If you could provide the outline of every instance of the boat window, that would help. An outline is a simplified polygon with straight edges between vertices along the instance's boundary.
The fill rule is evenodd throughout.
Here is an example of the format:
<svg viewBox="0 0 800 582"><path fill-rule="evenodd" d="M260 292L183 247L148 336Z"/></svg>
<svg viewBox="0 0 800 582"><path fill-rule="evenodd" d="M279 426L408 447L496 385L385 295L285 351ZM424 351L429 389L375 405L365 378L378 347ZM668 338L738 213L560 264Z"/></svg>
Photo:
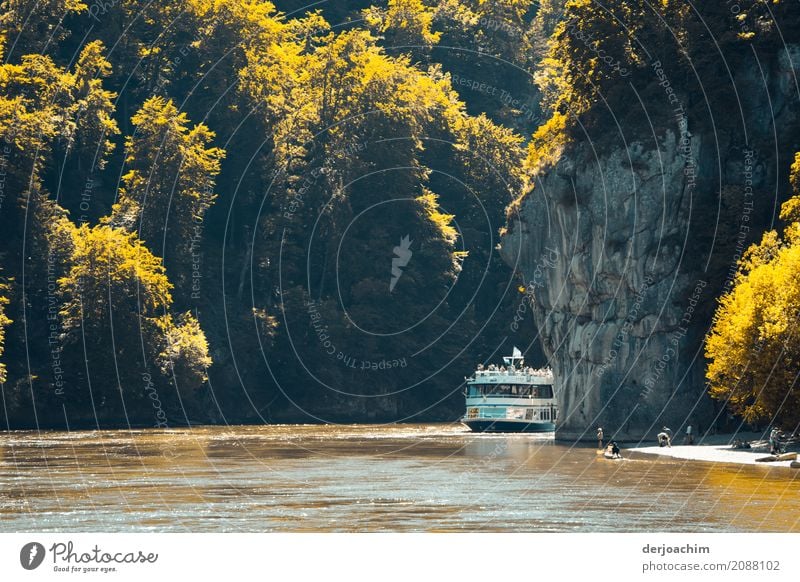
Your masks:
<svg viewBox="0 0 800 582"><path fill-rule="evenodd" d="M539 386L525 385L503 384L489 385L491 384L484 384L470 386L468 394L472 397L484 396L488 397L523 398L531 397L544 399L553 397L552 387L547 385Z"/></svg>

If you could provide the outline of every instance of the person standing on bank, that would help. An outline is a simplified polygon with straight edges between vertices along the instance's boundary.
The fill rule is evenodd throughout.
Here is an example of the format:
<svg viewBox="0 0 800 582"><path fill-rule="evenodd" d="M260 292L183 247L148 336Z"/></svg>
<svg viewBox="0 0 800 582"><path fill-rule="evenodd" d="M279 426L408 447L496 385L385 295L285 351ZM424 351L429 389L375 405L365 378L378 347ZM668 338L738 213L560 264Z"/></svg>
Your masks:
<svg viewBox="0 0 800 582"><path fill-rule="evenodd" d="M687 444L689 445L693 445L693 441L692 426L693 425L689 424L686 429L686 436Z"/></svg>
<svg viewBox="0 0 800 582"><path fill-rule="evenodd" d="M597 432L598 446L598 450L603 450L603 445L604 433L602 427L598 427Z"/></svg>
<svg viewBox="0 0 800 582"><path fill-rule="evenodd" d="M770 433L769 439L770 447L770 453L774 455L781 455L781 445L780 441L781 435L780 431L777 427L773 427Z"/></svg>

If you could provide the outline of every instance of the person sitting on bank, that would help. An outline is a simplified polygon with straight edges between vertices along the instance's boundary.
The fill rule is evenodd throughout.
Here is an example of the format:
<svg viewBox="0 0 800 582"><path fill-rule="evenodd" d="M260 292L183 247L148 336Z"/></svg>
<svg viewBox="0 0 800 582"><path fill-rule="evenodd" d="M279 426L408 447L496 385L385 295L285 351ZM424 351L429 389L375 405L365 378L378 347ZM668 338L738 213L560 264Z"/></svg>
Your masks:
<svg viewBox="0 0 800 582"><path fill-rule="evenodd" d="M667 432L662 431L657 435L657 439L660 447L671 447L671 438Z"/></svg>
<svg viewBox="0 0 800 582"><path fill-rule="evenodd" d="M617 441L612 441L610 444L612 456L617 457L621 456L620 453L620 449L616 442Z"/></svg>

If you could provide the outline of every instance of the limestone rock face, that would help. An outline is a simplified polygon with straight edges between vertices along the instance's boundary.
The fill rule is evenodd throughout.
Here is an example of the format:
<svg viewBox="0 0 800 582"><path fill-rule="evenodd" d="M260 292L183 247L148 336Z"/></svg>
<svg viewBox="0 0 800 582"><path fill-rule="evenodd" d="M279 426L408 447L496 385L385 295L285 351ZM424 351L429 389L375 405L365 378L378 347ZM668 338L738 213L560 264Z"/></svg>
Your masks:
<svg viewBox="0 0 800 582"><path fill-rule="evenodd" d="M710 325L717 298L730 281L741 252L767 228L771 228L782 197L786 195L785 174L797 143L797 89L790 80L799 74L798 46L781 50L767 68L747 67L733 79L741 92L741 120L724 125L695 127L691 115L676 115L674 123L643 138L603 136L569 145L556 164L540 173L516 215L510 218L501 251L506 262L515 267L527 286L545 354L554 370L561 410L557 437L593 439L597 426L603 426L606 435L622 439L654 438L664 424L679 432L691 423L696 434L727 416L706 397L702 341Z"/></svg>

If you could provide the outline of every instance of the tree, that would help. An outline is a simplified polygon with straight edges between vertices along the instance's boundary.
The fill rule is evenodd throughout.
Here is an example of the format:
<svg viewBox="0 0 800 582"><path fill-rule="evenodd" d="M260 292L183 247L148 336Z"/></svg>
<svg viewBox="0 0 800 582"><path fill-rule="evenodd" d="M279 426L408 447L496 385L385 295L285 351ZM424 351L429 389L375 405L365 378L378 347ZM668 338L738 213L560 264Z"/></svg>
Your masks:
<svg viewBox="0 0 800 582"><path fill-rule="evenodd" d="M197 321L191 314L180 315L176 320L170 312L172 301L172 286L168 280L161 260L150 252L136 234L105 225L75 227L65 220L57 226L70 234L71 244L66 275L58 280L58 289L62 302L60 313L63 332L64 368L70 371L69 384L78 403L86 406L85 393L78 390L82 386L93 387L92 402L104 401L108 407L100 414L113 419L122 413L140 418L150 407L141 383L132 379L147 376L165 404L177 395L182 399L192 396L206 379L206 369L211 365L206 338ZM86 415L88 411L78 406L78 415ZM191 406L191 401L180 406Z"/></svg>
<svg viewBox="0 0 800 582"><path fill-rule="evenodd" d="M800 190L797 186L800 175L800 154L796 154L791 180L795 195L782 206L780 217L788 223L781 239L775 231L765 233L760 243L750 247L740 262L733 289L722 297L706 342L706 356L710 362L706 373L711 397L725 401L731 411L749 421L772 421L793 431L800 422L800 319L800 214Z"/></svg>
<svg viewBox="0 0 800 582"><path fill-rule="evenodd" d="M64 223L60 227L70 231L72 236L71 266L67 275L59 280L60 291L65 300L61 313L64 329L69 332L85 326L102 325L114 314L118 317L138 319L142 317L148 320L158 317L172 302L171 292L172 286L168 280L161 260L148 250L136 234L107 226L90 227L86 225L77 227Z"/></svg>
<svg viewBox="0 0 800 582"><path fill-rule="evenodd" d="M523 138L511 130L494 123L484 115L466 118L454 134L456 141L456 155L455 160L462 173L462 180L479 194L481 203L488 215L495 231L499 230L504 220L506 209L513 200L525 192L527 185L527 177L523 167L524 157ZM482 220L484 211L479 208L477 204L469 204L468 208L473 217Z"/></svg>
<svg viewBox="0 0 800 582"><path fill-rule="evenodd" d="M153 249L163 250L166 259L181 259L184 265L191 262L187 254L196 242L197 229L201 228L206 212L215 199L214 188L225 150L215 147L208 147L215 134L202 123L190 128L187 114L180 112L171 100L156 96L148 99L132 119L135 133L126 140L126 164L128 171L123 177L124 187L120 189L118 202L114 205L111 216L107 221L110 225L134 232Z"/></svg>
<svg viewBox="0 0 800 582"><path fill-rule="evenodd" d="M362 12L368 25L381 34L386 35L388 45L402 47L407 51L422 47L428 47L437 44L441 37L441 32L434 32L431 27L435 14L434 10L426 5L420 0L389 0L387 9L372 6Z"/></svg>
<svg viewBox="0 0 800 582"><path fill-rule="evenodd" d="M25 55L19 64L0 64L0 139L10 146L11 152L7 163L9 172L23 197L28 190L38 190L41 186L42 172L59 156L73 169L89 158L95 166L101 169L114 146L110 139L119 132L113 117L115 94L104 89L102 79L110 74L110 63L103 57L104 46L98 41L92 41L82 49L72 72L57 66L50 57L38 54Z"/></svg>
<svg viewBox="0 0 800 582"><path fill-rule="evenodd" d="M0 356L2 356L4 351L5 333L5 329L12 321L5 315L5 307L10 302L6 294L9 288L0 280ZM4 363L0 359L0 385L6 381L6 368Z"/></svg>
<svg viewBox="0 0 800 582"><path fill-rule="evenodd" d="M206 371L212 364L207 339L198 321L193 314L187 312L178 316L176 322L168 315L163 316L157 320L157 324L163 335L159 337L157 362L162 373L177 379L182 387L187 387L193 392L207 380Z"/></svg>
<svg viewBox="0 0 800 582"><path fill-rule="evenodd" d="M63 26L64 19L68 16L86 11L87 5L79 0L3 0L0 4L0 54L6 57L13 51L13 56L34 53L43 53L54 49L67 35L67 31Z"/></svg>
<svg viewBox="0 0 800 582"><path fill-rule="evenodd" d="M78 161L88 160L100 169L105 167L107 157L113 152L114 145L111 139L120 133L114 117L115 112L114 101L116 94L103 88L103 80L111 75L111 63L103 56L104 46L100 41L94 41L85 45L79 56L70 80L72 85L74 102L70 107L69 117L74 120L75 128L74 138L70 142L70 149L79 154Z"/></svg>

